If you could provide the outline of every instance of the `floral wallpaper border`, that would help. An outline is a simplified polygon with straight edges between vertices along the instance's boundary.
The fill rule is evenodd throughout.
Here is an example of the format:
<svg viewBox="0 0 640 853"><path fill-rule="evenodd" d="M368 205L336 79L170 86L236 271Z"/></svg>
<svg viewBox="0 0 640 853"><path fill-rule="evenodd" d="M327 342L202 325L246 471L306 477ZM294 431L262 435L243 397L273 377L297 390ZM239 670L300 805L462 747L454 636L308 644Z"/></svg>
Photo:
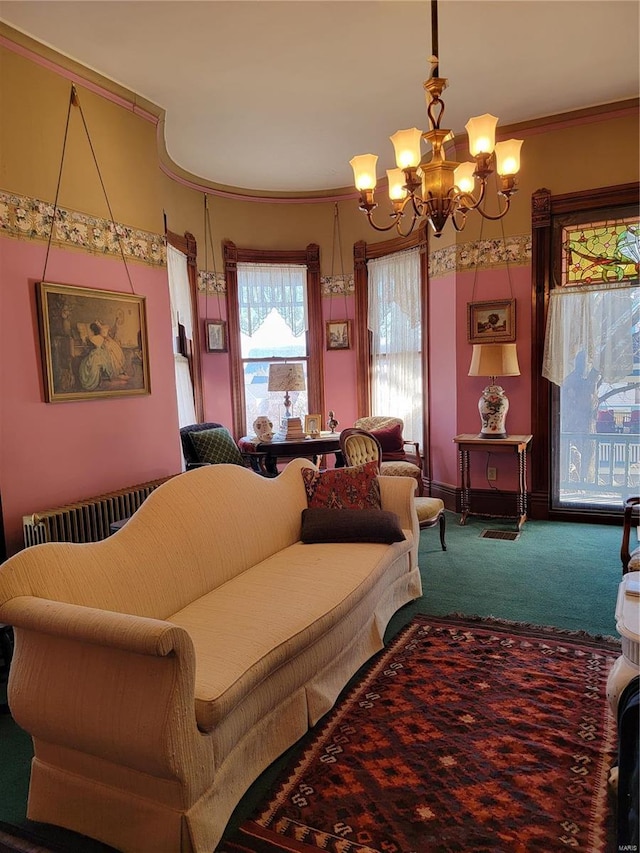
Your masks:
<svg viewBox="0 0 640 853"><path fill-rule="evenodd" d="M79 248L93 253L122 257L155 266L166 266L166 250L163 236L64 208L58 206L52 243L58 246ZM430 276L436 277L477 268L484 269L509 263L522 266L531 264L531 234L524 234L465 243L431 251L429 261ZM52 222L54 207L52 203L0 191L0 232L15 238L48 241ZM333 276L321 276L322 297L351 296L354 292L354 274ZM224 274L200 270L198 278L199 292L209 295L226 293Z"/></svg>
<svg viewBox="0 0 640 853"><path fill-rule="evenodd" d="M56 211L56 221L51 240L52 245L78 248L92 253L121 257L142 262L154 266L166 265L166 250L162 236L100 218L64 208L59 206ZM0 232L16 238L49 241L54 212L54 203L20 196L0 191Z"/></svg>
<svg viewBox="0 0 640 853"><path fill-rule="evenodd" d="M531 234L525 234L484 240L451 246L441 250L437 249L429 254L429 271L431 277L441 276L453 273L467 271L474 268L485 269L507 264L525 266L531 264Z"/></svg>

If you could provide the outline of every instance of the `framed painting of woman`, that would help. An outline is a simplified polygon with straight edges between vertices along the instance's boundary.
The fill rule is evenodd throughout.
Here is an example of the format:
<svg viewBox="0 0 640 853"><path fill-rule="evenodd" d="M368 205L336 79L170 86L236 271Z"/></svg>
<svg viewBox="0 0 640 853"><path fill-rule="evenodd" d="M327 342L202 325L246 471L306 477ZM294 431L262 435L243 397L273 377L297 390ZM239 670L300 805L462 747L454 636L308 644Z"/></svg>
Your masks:
<svg viewBox="0 0 640 853"><path fill-rule="evenodd" d="M43 282L38 282L36 289L45 396L47 402L77 401L107 397L150 394L150 385L145 298L137 295Z"/></svg>

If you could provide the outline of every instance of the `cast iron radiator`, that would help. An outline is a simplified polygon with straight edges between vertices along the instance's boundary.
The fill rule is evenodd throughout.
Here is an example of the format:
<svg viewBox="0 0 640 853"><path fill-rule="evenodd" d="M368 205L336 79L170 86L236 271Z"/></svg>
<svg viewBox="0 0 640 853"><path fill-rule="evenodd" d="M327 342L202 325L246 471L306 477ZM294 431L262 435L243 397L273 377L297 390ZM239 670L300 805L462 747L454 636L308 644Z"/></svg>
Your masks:
<svg viewBox="0 0 640 853"><path fill-rule="evenodd" d="M23 534L25 547L43 543L60 541L80 543L97 541L107 538L110 534L110 524L128 518L136 511L153 490L173 476L173 475L91 498L75 503L23 516Z"/></svg>

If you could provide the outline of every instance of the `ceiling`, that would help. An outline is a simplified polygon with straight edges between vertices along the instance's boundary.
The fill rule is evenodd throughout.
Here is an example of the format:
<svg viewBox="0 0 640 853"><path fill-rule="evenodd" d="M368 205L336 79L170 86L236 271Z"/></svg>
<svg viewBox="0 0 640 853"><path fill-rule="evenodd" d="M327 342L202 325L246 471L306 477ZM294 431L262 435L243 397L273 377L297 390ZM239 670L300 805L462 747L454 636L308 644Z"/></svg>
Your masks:
<svg viewBox="0 0 640 853"><path fill-rule="evenodd" d="M0 20L135 92L166 111L165 143L172 162L195 176L217 184L262 191L305 192L351 186L350 157L360 153L379 153L378 176L395 165L389 137L396 129L414 126L428 130L422 83L427 77L431 43L430 5L425 0L195 0L1 0ZM439 0L440 75L449 79L442 125L461 133L469 116L489 112L500 117L500 126L639 96L639 0Z"/></svg>

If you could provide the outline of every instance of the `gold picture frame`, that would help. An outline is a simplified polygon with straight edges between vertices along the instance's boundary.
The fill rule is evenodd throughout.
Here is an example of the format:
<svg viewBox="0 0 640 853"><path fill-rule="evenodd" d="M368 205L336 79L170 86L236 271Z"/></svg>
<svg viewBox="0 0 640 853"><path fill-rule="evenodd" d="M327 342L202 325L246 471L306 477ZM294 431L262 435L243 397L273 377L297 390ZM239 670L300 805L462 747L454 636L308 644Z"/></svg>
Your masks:
<svg viewBox="0 0 640 853"><path fill-rule="evenodd" d="M512 342L516 340L516 334L515 299L508 299L468 303L467 308L468 330L468 342L474 344L489 343Z"/></svg>
<svg viewBox="0 0 640 853"><path fill-rule="evenodd" d="M205 338L207 352L227 352L226 322L221 320L205 321L205 329L206 333Z"/></svg>
<svg viewBox="0 0 640 853"><path fill-rule="evenodd" d="M121 292L100 290L41 281L36 283L36 290L45 398L46 402L67 402L150 394L150 380L145 297Z"/></svg>
<svg viewBox="0 0 640 853"><path fill-rule="evenodd" d="M326 342L327 350L343 350L351 348L351 320L334 320L326 322Z"/></svg>
<svg viewBox="0 0 640 853"><path fill-rule="evenodd" d="M316 437L320 435L322 423L322 418L320 414L309 414L305 416L304 425L304 434L312 437Z"/></svg>

